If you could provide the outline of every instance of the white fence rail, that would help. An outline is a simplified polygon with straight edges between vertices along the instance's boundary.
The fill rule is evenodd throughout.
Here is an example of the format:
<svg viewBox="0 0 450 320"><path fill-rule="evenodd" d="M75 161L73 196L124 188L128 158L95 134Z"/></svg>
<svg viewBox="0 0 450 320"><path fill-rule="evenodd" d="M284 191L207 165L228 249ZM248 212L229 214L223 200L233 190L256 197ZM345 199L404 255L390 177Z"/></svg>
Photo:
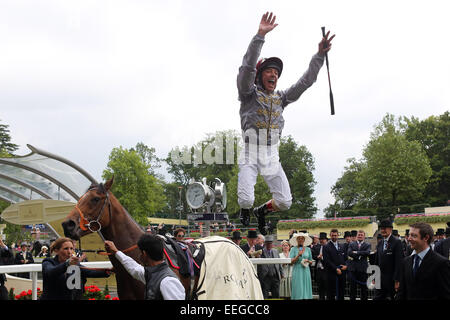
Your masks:
<svg viewBox="0 0 450 320"><path fill-rule="evenodd" d="M26 265L10 265L0 266L0 273L30 273L32 282L32 300L37 300L37 288L38 272L42 272L42 264L28 264ZM291 258L250 258L251 262L255 265L266 264L286 264L291 262ZM89 268L100 268L111 269L112 265L110 261L99 261L95 262L83 262L82 265Z"/></svg>

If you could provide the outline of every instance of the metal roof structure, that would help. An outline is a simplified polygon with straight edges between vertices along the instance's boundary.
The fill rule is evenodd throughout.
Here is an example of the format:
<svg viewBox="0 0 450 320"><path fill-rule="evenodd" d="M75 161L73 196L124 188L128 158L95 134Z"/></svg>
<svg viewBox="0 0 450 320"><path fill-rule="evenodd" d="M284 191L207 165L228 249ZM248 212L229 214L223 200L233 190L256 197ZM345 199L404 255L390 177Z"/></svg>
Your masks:
<svg viewBox="0 0 450 320"><path fill-rule="evenodd" d="M76 202L81 197L91 184L97 182L91 175L74 163L62 157L37 148L28 144L27 147L32 151L28 155L0 158L0 199L8 202L12 204L27 200L48 199Z"/></svg>

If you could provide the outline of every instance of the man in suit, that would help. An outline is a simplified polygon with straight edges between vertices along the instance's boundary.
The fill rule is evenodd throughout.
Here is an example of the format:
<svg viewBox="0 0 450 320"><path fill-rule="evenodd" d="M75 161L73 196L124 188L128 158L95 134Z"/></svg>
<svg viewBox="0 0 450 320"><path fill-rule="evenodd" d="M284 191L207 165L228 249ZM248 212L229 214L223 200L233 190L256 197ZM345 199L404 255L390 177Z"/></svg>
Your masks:
<svg viewBox="0 0 450 320"><path fill-rule="evenodd" d="M273 298L279 298L279 289L281 278L284 276L281 264L267 264L262 265L258 265L257 269L258 271L258 277L260 281L264 297L266 300L269 296L269 292L271 292ZM262 253L261 258L280 258L279 254L277 250L273 248L273 240L274 240L272 235L268 235L265 239L265 246Z"/></svg>
<svg viewBox="0 0 450 320"><path fill-rule="evenodd" d="M28 246L25 242L21 244L21 252L19 252L15 255L14 264L33 264L34 260L32 255L30 251L28 251ZM30 279L29 273L20 273L19 272L18 277L26 278Z"/></svg>
<svg viewBox="0 0 450 320"><path fill-rule="evenodd" d="M12 254L8 247L6 246L1 237L0 238L0 265L3 265L8 264L8 260L12 257ZM6 281L6 277L4 273L0 273L0 300L8 300L8 291L4 285L5 281Z"/></svg>
<svg viewBox="0 0 450 320"><path fill-rule="evenodd" d="M235 230L237 231L233 231L231 239L236 245L240 246L240 243L242 239L240 232L240 231Z"/></svg>
<svg viewBox="0 0 450 320"><path fill-rule="evenodd" d="M405 231L405 235L404 239L401 240L402 244L402 247L404 254L405 257L411 255L412 251L411 247L408 240L409 236L409 229L406 229Z"/></svg>
<svg viewBox="0 0 450 320"><path fill-rule="evenodd" d="M263 247L259 245L256 243L257 239L257 234L255 230L248 230L247 238L247 242L246 244L241 246L241 249L247 254L249 258L257 258L261 256Z"/></svg>
<svg viewBox="0 0 450 320"><path fill-rule="evenodd" d="M387 219L382 221L379 226L380 228L380 232L383 238L377 245L377 252L375 256L375 265L380 266L381 276L381 289L377 289L374 300L383 300L388 299L393 300L397 291L398 291L402 265L404 256L402 248L401 241L392 235L393 226L390 220Z"/></svg>
<svg viewBox="0 0 450 320"><path fill-rule="evenodd" d="M435 252L441 255L448 260L449 259L450 249L450 227L447 227L445 231L445 233L446 239L443 239L438 242L435 246ZM448 224L450 225L450 221Z"/></svg>
<svg viewBox="0 0 450 320"><path fill-rule="evenodd" d="M326 232L321 232L319 236L319 243L313 246L311 250L313 259L316 261L314 270L315 272L315 278L318 288L319 300L325 300L326 296L327 288L327 274L324 266L323 259L323 249L326 244L328 240Z"/></svg>
<svg viewBox="0 0 450 320"><path fill-rule="evenodd" d="M402 270L402 275L400 283L400 289L397 298L409 300L438 300L436 299L450 300L450 260L446 259L429 248L433 237L433 229L429 224L423 223L415 223L410 226L410 241L411 245L414 250L411 256L405 258Z"/></svg>
<svg viewBox="0 0 450 320"><path fill-rule="evenodd" d="M367 300L368 296L367 279L368 277L367 272L368 262L367 260L370 254L371 250L371 244L364 241L365 239L365 234L364 230L358 230L357 233L356 241L349 244L349 247L347 252L348 256L348 260L347 264L348 268L347 277L348 281L350 281L350 300L356 300L357 286L359 286L361 291L361 300Z"/></svg>
<svg viewBox="0 0 450 320"><path fill-rule="evenodd" d="M431 246L432 250L436 250L436 246L441 240L445 239L445 230L442 228L440 228L436 231L434 241L430 244L430 248Z"/></svg>
<svg viewBox="0 0 450 320"><path fill-rule="evenodd" d="M323 249L323 261L327 275L327 300L334 300L337 296L337 300L344 300L345 282L345 271L347 268L345 260L346 252L345 254L343 245L338 243L338 237L339 233L337 229L332 229L330 232L330 239L331 239Z"/></svg>

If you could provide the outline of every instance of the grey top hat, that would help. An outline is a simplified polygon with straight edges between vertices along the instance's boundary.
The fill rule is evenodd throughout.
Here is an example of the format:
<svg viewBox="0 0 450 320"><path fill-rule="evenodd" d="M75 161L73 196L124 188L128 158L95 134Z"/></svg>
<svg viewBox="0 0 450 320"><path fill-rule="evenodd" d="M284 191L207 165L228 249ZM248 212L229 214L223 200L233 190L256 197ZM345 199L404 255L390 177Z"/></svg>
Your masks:
<svg viewBox="0 0 450 320"><path fill-rule="evenodd" d="M272 235L267 235L265 238L265 243L269 242L273 242L274 240L274 236Z"/></svg>

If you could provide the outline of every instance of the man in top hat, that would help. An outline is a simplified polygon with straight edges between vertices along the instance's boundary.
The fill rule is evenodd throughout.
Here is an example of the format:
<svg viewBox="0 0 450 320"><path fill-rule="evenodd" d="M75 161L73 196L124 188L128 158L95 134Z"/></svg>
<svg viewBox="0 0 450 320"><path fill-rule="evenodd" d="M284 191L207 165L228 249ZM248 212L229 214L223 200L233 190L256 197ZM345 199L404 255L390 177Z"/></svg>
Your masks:
<svg viewBox="0 0 450 320"><path fill-rule="evenodd" d="M359 286L361 290L361 300L367 300L368 296L367 280L368 276L367 272L368 262L367 260L370 254L371 250L371 244L366 242L365 241L365 231L360 229L357 233L356 241L350 243L348 249L348 260L347 264L348 268L347 275L347 279L350 283L350 300L356 300L357 288Z"/></svg>
<svg viewBox="0 0 450 320"><path fill-rule="evenodd" d="M292 198L289 183L279 160L278 147L284 124L283 112L287 105L295 101L316 81L318 73L323 64L325 55L331 48L331 41L334 35L328 39L329 31L319 44L317 53L312 57L308 69L296 83L286 90L276 90L278 80L283 70L283 64L280 58L274 57L258 60L267 33L271 31L279 24L275 23L276 16L268 12L262 16L257 33L252 39L245 54L237 77L238 97L241 104L240 109L240 115L244 146L239 158L238 188L237 192L241 223L245 226L249 225L251 211L257 219L259 230L263 235L267 234L265 216L270 212L284 211L289 209L292 203ZM268 186L272 195L271 199L253 210L254 198L254 187L256 183L258 174L261 174Z"/></svg>
<svg viewBox="0 0 450 320"><path fill-rule="evenodd" d="M450 260L446 259L432 250L430 246L433 235L433 229L429 224L420 222L410 225L410 235L409 240L413 249L413 254L405 259L402 265L400 287L397 298L409 300L450 300Z"/></svg>
<svg viewBox="0 0 450 320"><path fill-rule="evenodd" d="M387 219L382 221L379 226L381 234L383 238L377 245L377 251L375 257L375 265L380 266L381 276L381 289L377 289L374 300L383 300L388 299L393 300L397 291L398 291L402 265L404 256L401 241L392 235L393 226L390 220Z"/></svg>
<svg viewBox="0 0 450 320"><path fill-rule="evenodd" d="M431 243L431 247L434 251L435 250L435 246L443 239L445 239L445 230L442 228L438 228L435 234L434 241Z"/></svg>
<svg viewBox="0 0 450 320"><path fill-rule="evenodd" d="M27 243L23 242L21 245L21 251L19 252L15 255L14 264L33 264L34 260L32 254L28 249L28 247ZM29 279L29 273L18 273L17 276L20 277Z"/></svg>
<svg viewBox="0 0 450 320"><path fill-rule="evenodd" d="M435 246L435 252L441 255L447 259L449 259L450 251L450 226L445 229L445 234L446 238L439 241ZM450 225L450 222L446 224Z"/></svg>
<svg viewBox="0 0 450 320"><path fill-rule="evenodd" d="M269 296L269 292L271 292L273 298L279 298L279 289L281 278L284 277L283 270L281 264L265 264L261 265L258 265L257 269L258 273L258 277L260 281L264 297L266 300ZM273 246L274 237L271 235L265 236L265 244L262 253L261 258L280 258L278 250L274 249Z"/></svg>
<svg viewBox="0 0 450 320"><path fill-rule="evenodd" d="M405 237L402 239L401 240L403 252L405 257L411 255L412 251L413 251L410 244L409 243L408 239L409 237L409 229L406 229L405 232Z"/></svg>
<svg viewBox="0 0 450 320"><path fill-rule="evenodd" d="M257 239L257 232L254 230L248 230L247 239L247 243L241 246L241 249L251 258L258 258L261 256L263 247L259 245L256 243Z"/></svg>
<svg viewBox="0 0 450 320"><path fill-rule="evenodd" d="M372 266L373 265L375 264L376 248L377 246L376 246L374 250L375 250L375 251L371 251L370 255L369 256L369 262ZM380 232L379 234L378 232L377 237L377 244L378 246L379 242L383 239L383 237Z"/></svg>
<svg viewBox="0 0 450 320"><path fill-rule="evenodd" d="M345 254L345 259L347 262L347 252L349 244L352 242L352 233L349 231L345 231L344 233L344 237L345 243L344 241L343 247ZM356 238L356 233L355 236Z"/></svg>
<svg viewBox="0 0 450 320"><path fill-rule="evenodd" d="M312 258L316 261L314 269L315 277L316 282L318 286L319 300L326 300L327 284L327 273L326 273L323 261L323 247L327 244L328 240L326 232L320 232L319 237L319 243L315 245L311 248Z"/></svg>
<svg viewBox="0 0 450 320"><path fill-rule="evenodd" d="M357 241L357 237L358 231L356 230L352 230L350 233L350 243Z"/></svg>
<svg viewBox="0 0 450 320"><path fill-rule="evenodd" d="M347 268L345 259L346 255L344 251L344 246L338 242L339 233L337 229L332 229L330 232L330 241L324 246L323 251L323 262L325 269L327 273L327 300L335 300L336 297L338 301L339 300L344 300L345 284L345 272Z"/></svg>
<svg viewBox="0 0 450 320"><path fill-rule="evenodd" d="M240 231L235 230L237 231L233 231L231 239L236 245L240 246L240 243L242 239Z"/></svg>

